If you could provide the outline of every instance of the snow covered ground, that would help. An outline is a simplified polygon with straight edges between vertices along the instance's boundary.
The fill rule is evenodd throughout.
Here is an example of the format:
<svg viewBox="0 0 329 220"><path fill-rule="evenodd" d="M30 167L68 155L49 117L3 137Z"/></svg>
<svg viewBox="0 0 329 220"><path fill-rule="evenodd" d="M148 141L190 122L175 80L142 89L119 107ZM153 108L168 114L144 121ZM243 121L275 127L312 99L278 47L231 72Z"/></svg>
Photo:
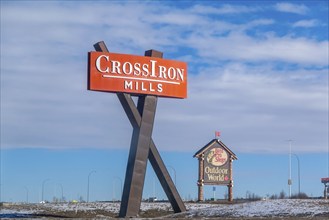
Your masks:
<svg viewBox="0 0 329 220"><path fill-rule="evenodd" d="M329 200L313 200L309 199L305 200L289 199L283 200L270 200L231 204L218 204L196 203L187 203L185 204L188 211L183 213L172 214L172 209L170 203L142 203L141 208L141 212L146 212L152 210L157 210L156 214L159 216L164 216L167 218L213 218L220 217L241 219L242 218L250 218L297 217L310 218L318 216L329 219ZM51 203L43 204L6 204L1 207L0 218L31 218L43 216L58 217L75 217L74 213L79 214L79 218L86 216L87 217L99 217L99 216L111 218L117 216L120 207L120 203L102 203L78 203L74 204L64 203L55 204Z"/></svg>
<svg viewBox="0 0 329 220"><path fill-rule="evenodd" d="M229 205L218 205L208 208L192 208L186 213L184 215L185 218L206 217L268 217L304 217L325 216L329 217L329 200L293 200L287 199L285 200L274 200L258 201L246 203L237 204ZM178 217L183 214L176 214L171 217Z"/></svg>

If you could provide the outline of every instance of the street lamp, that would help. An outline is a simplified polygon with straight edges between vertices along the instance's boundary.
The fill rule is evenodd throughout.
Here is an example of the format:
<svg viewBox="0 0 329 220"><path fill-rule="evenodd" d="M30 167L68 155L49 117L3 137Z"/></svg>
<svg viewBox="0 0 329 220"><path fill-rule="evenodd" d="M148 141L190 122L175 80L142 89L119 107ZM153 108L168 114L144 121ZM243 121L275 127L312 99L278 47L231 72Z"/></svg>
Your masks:
<svg viewBox="0 0 329 220"><path fill-rule="evenodd" d="M295 154L291 154L295 156L298 162L298 186L299 190L297 191L299 191L298 198L300 195L300 162L299 157Z"/></svg>
<svg viewBox="0 0 329 220"><path fill-rule="evenodd" d="M62 202L64 197L63 196L63 188L62 184L58 183L58 184L61 188L61 197L60 202Z"/></svg>
<svg viewBox="0 0 329 220"><path fill-rule="evenodd" d="M291 176L291 144L292 140L291 139L286 141L290 142L289 143L289 177L288 181L289 191L289 198L291 198L291 187L292 183Z"/></svg>
<svg viewBox="0 0 329 220"><path fill-rule="evenodd" d="M156 199L156 179L157 178L153 177L153 198Z"/></svg>
<svg viewBox="0 0 329 220"><path fill-rule="evenodd" d="M169 165L167 167L171 168L174 172L174 183L177 188L176 183L176 170L174 169L175 168Z"/></svg>
<svg viewBox="0 0 329 220"><path fill-rule="evenodd" d="M88 176L87 190L87 202L89 202L89 188L90 176L92 173L96 173L96 171L94 170L90 172Z"/></svg>
<svg viewBox="0 0 329 220"><path fill-rule="evenodd" d="M25 185L26 195L26 203L28 203L29 193L29 191L27 187Z"/></svg>
<svg viewBox="0 0 329 220"><path fill-rule="evenodd" d="M44 186L47 181L50 181L50 179L45 179L42 184L42 197L41 201L43 202L44 200Z"/></svg>
<svg viewBox="0 0 329 220"><path fill-rule="evenodd" d="M113 182L113 202L116 196L115 195L115 179L118 179L120 182L120 197L122 197L122 185L123 183L121 178L117 176L115 176Z"/></svg>

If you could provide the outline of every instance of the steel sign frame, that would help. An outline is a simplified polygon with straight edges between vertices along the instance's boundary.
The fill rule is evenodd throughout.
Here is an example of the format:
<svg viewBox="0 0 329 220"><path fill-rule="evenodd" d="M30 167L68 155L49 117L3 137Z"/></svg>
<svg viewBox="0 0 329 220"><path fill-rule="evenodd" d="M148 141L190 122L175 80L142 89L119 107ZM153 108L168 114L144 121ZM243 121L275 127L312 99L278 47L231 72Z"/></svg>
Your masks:
<svg viewBox="0 0 329 220"><path fill-rule="evenodd" d="M139 93L137 107L132 98L130 93L116 92L117 96L133 128L133 132L127 166L123 192L122 197L119 214L119 217L134 217L138 215L140 208L147 164L147 160L149 160L167 196L172 206L175 213L186 211L186 208L179 194L161 157L151 137L152 133L157 101L158 96L147 94L140 94ZM94 44L95 51L108 53L108 49L103 41ZM145 51L145 56L161 58L163 56L162 52L151 50ZM90 88L90 81L88 81L88 88Z"/></svg>

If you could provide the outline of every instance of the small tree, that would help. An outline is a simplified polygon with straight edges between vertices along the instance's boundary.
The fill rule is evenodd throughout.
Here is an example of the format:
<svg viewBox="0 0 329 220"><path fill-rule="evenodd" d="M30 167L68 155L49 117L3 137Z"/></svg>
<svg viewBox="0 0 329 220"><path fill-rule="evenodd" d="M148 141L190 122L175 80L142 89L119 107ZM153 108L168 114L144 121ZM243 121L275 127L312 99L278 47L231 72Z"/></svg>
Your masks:
<svg viewBox="0 0 329 220"><path fill-rule="evenodd" d="M282 190L279 195L279 199L283 199L286 198L286 195L284 191Z"/></svg>
<svg viewBox="0 0 329 220"><path fill-rule="evenodd" d="M224 195L224 199L227 200L228 198L228 193L225 193Z"/></svg>
<svg viewBox="0 0 329 220"><path fill-rule="evenodd" d="M246 197L246 199L250 199L250 191L247 190L246 193L245 199Z"/></svg>
<svg viewBox="0 0 329 220"><path fill-rule="evenodd" d="M79 198L79 202L85 202L83 198L83 196L80 196Z"/></svg>
<svg viewBox="0 0 329 220"><path fill-rule="evenodd" d="M59 202L59 198L58 198L54 196L53 199L53 203L58 203Z"/></svg>
<svg viewBox="0 0 329 220"><path fill-rule="evenodd" d="M294 193L291 197L291 198L296 199L305 199L309 198L307 194L302 192L299 193L295 194Z"/></svg>

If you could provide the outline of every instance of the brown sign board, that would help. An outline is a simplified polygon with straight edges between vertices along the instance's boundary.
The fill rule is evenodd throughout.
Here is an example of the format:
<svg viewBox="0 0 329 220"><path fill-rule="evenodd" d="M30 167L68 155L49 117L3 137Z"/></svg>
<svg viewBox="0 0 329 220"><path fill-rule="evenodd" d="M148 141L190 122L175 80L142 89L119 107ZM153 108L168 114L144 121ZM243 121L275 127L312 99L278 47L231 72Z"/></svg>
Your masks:
<svg viewBox="0 0 329 220"><path fill-rule="evenodd" d="M224 185L228 185L232 179L231 176L231 167L230 156L229 154L224 148L217 144L218 145L215 144L205 152L203 176L204 176L204 183L207 184Z"/></svg>
<svg viewBox="0 0 329 220"><path fill-rule="evenodd" d="M321 183L329 183L329 177L325 178L321 178Z"/></svg>
<svg viewBox="0 0 329 220"><path fill-rule="evenodd" d="M164 97L183 98L187 98L187 65L185 62L170 60L154 57L139 56L105 52L89 52L88 57L88 89L91 90L117 93L142 94L160 96Z"/></svg>
<svg viewBox="0 0 329 220"><path fill-rule="evenodd" d="M214 139L207 144L197 152L195 153L194 157L198 158L199 164L199 175L197 184L198 186L198 201L204 201L203 185L226 185L228 188L228 200L233 202L233 190L232 192L233 185L232 164L233 160L237 160L236 156L223 142L218 139Z"/></svg>

